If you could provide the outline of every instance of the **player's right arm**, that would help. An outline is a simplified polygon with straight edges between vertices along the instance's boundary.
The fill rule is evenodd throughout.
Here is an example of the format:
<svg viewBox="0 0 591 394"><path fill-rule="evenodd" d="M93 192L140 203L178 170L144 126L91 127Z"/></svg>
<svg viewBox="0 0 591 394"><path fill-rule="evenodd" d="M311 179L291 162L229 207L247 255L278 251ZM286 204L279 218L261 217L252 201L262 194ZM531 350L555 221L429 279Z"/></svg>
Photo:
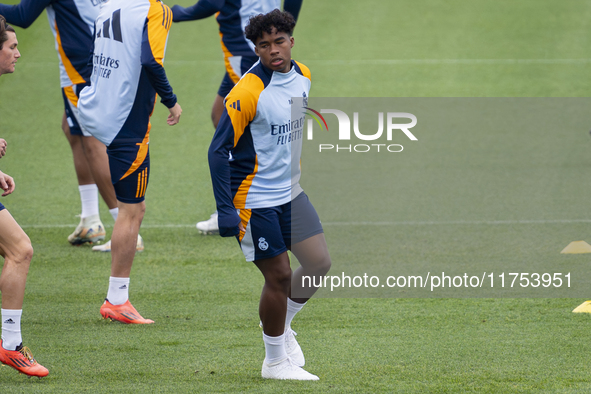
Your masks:
<svg viewBox="0 0 591 394"><path fill-rule="evenodd" d="M0 138L0 158L4 156L6 153L7 142L4 139Z"/></svg>
<svg viewBox="0 0 591 394"><path fill-rule="evenodd" d="M0 187L4 192L1 196L6 196L12 193L15 189L15 185L14 181L12 177L0 171Z"/></svg>
<svg viewBox="0 0 591 394"><path fill-rule="evenodd" d="M179 22L203 19L213 15L221 10L224 4L225 0L200 0L194 5L186 8L175 4L172 8L173 16L173 22Z"/></svg>
<svg viewBox="0 0 591 394"><path fill-rule="evenodd" d="M178 105L176 97L166 75L163 64L168 34L171 25L170 14L170 10L167 6L160 3L153 3L149 11L144 27L141 48L141 63L150 83L157 93L161 98L161 102L170 110ZM177 117L171 110L171 115L176 116L178 122L179 112ZM180 105L176 108L180 109Z"/></svg>
<svg viewBox="0 0 591 394"><path fill-rule="evenodd" d="M224 110L208 151L208 158L218 216L219 234L224 237L239 235L241 221L234 204L231 188L231 175L229 159L230 153L236 146L256 114L257 99L246 89L234 88L227 97ZM241 102L240 107L234 108L236 102Z"/></svg>
<svg viewBox="0 0 591 394"><path fill-rule="evenodd" d="M297 21L302 4L303 0L285 0L284 3L284 11L290 12L294 18L295 21Z"/></svg>
<svg viewBox="0 0 591 394"><path fill-rule="evenodd" d="M51 4L51 0L23 0L17 5L10 5L0 4L0 15L4 16L9 24L24 28L28 27L36 20L46 7Z"/></svg>

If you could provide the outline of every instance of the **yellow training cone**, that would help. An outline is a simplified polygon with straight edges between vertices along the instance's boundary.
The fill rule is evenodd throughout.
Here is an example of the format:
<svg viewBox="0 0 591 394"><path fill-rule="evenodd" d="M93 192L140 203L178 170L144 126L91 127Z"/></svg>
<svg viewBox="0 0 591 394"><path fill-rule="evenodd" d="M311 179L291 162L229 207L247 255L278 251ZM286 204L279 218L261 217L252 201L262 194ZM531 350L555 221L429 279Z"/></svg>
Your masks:
<svg viewBox="0 0 591 394"><path fill-rule="evenodd" d="M580 305L571 312L578 313L591 313L591 301L586 301Z"/></svg>
<svg viewBox="0 0 591 394"><path fill-rule="evenodd" d="M561 251L561 253L566 254L574 254L591 253L591 245L584 241L573 241Z"/></svg>

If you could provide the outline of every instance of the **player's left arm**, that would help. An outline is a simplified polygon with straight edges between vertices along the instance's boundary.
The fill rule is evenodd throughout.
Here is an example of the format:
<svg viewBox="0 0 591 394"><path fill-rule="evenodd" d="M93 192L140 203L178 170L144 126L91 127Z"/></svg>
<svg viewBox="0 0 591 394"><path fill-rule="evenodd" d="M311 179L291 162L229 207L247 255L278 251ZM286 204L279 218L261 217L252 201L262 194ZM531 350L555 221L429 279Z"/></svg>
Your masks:
<svg viewBox="0 0 591 394"><path fill-rule="evenodd" d="M23 28L28 28L41 14L45 9L45 8L51 4L51 0L22 0L18 5L12 5L0 4L0 15L3 15L10 24Z"/></svg>
<svg viewBox="0 0 591 394"><path fill-rule="evenodd" d="M192 6L186 8L175 4L172 8L174 22L190 21L193 20L203 19L213 15L221 10L224 4L225 0L200 0Z"/></svg>
<svg viewBox="0 0 591 394"><path fill-rule="evenodd" d="M253 96L248 90L235 87L226 98L225 107L208 151L208 158L212 183L218 216L218 224L220 236L227 237L237 235L240 231L244 231L240 218L236 211L231 190L231 172L229 160L231 151L235 148L250 123L255 117L258 98Z"/></svg>
<svg viewBox="0 0 591 394"><path fill-rule="evenodd" d="M141 51L141 63L145 71L152 86L161 98L161 102L170 110L177 105L177 98L167 78L163 63L169 30L172 23L172 13L169 7L160 2L155 2L151 4L144 26Z"/></svg>

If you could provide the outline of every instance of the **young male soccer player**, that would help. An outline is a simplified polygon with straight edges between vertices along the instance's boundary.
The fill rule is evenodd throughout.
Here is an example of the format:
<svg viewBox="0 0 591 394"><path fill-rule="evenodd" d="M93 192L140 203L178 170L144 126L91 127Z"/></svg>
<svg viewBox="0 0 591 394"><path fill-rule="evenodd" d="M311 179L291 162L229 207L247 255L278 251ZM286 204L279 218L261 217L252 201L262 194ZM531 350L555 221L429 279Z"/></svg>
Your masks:
<svg viewBox="0 0 591 394"><path fill-rule="evenodd" d="M291 49L295 43L291 34L296 23L289 13L275 10L267 14L251 17L245 34L255 45L255 51L261 60L243 76L226 98L224 111L209 149L209 163L217 206L220 235L237 237L247 261L253 261L264 277L265 281L259 305L266 355L262 368L262 377L276 379L315 380L319 378L301 368L305 363L304 356L291 328L291 321L316 289L309 289L305 298L292 298L292 275L287 250L291 249L302 265L293 274L293 278L299 278L303 275L322 276L328 272L331 264L321 224L315 211L299 184L302 126L304 122L291 122L291 97L307 97L311 86L310 71L302 64L291 60ZM277 135L278 126L293 125L289 134Z"/></svg>
<svg viewBox="0 0 591 394"><path fill-rule="evenodd" d="M81 91L78 107L81 123L91 134L107 146L112 181L117 196L119 211L114 227L111 241L112 249L111 275L107 297L100 311L102 316L126 323L140 324L153 323L152 320L142 318L128 300L129 279L135 253L139 228L145 212L144 198L149 180L149 151L150 117L155 105L156 93L161 97L161 101L170 111L167 122L170 126L178 123L182 110L168 81L163 65L166 43L172 20L172 11L159 0L111 0L104 3L96 20L91 85Z"/></svg>
<svg viewBox="0 0 591 394"><path fill-rule="evenodd" d="M60 80L65 109L62 121L62 128L70 144L73 155L75 169L78 180L82 209L80 223L67 240L73 245L98 242L105 238L105 230L99 215L98 190L106 203L114 220L118 213L116 195L111 183L105 146L80 127L78 119L77 108L78 96L83 87L87 86L92 69L88 64L88 58L93 40L92 33L101 1L81 0L23 0L17 5L0 4L0 14L4 15L9 23L27 29L46 9L51 29L54 35L59 62ZM99 246L94 250L109 251L109 243ZM137 248L143 250L143 241L139 237Z"/></svg>
<svg viewBox="0 0 591 394"><path fill-rule="evenodd" d="M27 275L33 254L33 249L29 238L24 232L5 207L0 202L0 254L4 259L4 263L0 277L0 289L2 300L1 310L2 326L2 336L0 342L0 362L10 366L27 375L42 377L48 375L48 370L36 362L28 348L22 346L21 323L22 309ZM16 63L20 56L16 34L13 28L6 24L4 17L0 15L0 75L14 72ZM2 197L10 194L15 190L14 179L0 170L0 186L3 191ZM5 141L1 140L0 158L4 155L6 146Z"/></svg>
<svg viewBox="0 0 591 394"><path fill-rule="evenodd" d="M216 18L218 23L224 57L226 72L213 103L211 118L216 129L224 109L224 99L241 77L247 71L259 60L254 51L254 44L244 36L244 29L249 17L260 14L265 14L275 9L279 9L281 5L281 0L199 0L195 5L186 8L176 5L172 7L174 22L178 22L202 19L217 13ZM196 224L197 229L204 234L214 234L218 232L218 216L216 211L209 219ZM284 10L290 12L296 21L300 10L303 0L284 0Z"/></svg>

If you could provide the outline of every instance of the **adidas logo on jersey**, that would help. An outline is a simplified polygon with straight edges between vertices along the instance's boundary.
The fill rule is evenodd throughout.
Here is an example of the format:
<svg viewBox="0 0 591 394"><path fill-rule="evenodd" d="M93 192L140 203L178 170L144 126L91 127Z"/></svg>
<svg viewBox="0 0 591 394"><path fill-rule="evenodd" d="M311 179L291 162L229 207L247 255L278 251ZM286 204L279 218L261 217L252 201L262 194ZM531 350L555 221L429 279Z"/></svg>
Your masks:
<svg viewBox="0 0 591 394"><path fill-rule="evenodd" d="M109 39L112 37L115 41L123 42L122 38L121 27L121 9L120 9L113 12L112 17L112 23L110 18L106 19L103 23L102 29L99 28L96 37L98 38L103 37Z"/></svg>
<svg viewBox="0 0 591 394"><path fill-rule="evenodd" d="M230 104L229 105L228 107L230 107L237 110L237 111L241 111L240 104L240 100L237 100L237 101Z"/></svg>

